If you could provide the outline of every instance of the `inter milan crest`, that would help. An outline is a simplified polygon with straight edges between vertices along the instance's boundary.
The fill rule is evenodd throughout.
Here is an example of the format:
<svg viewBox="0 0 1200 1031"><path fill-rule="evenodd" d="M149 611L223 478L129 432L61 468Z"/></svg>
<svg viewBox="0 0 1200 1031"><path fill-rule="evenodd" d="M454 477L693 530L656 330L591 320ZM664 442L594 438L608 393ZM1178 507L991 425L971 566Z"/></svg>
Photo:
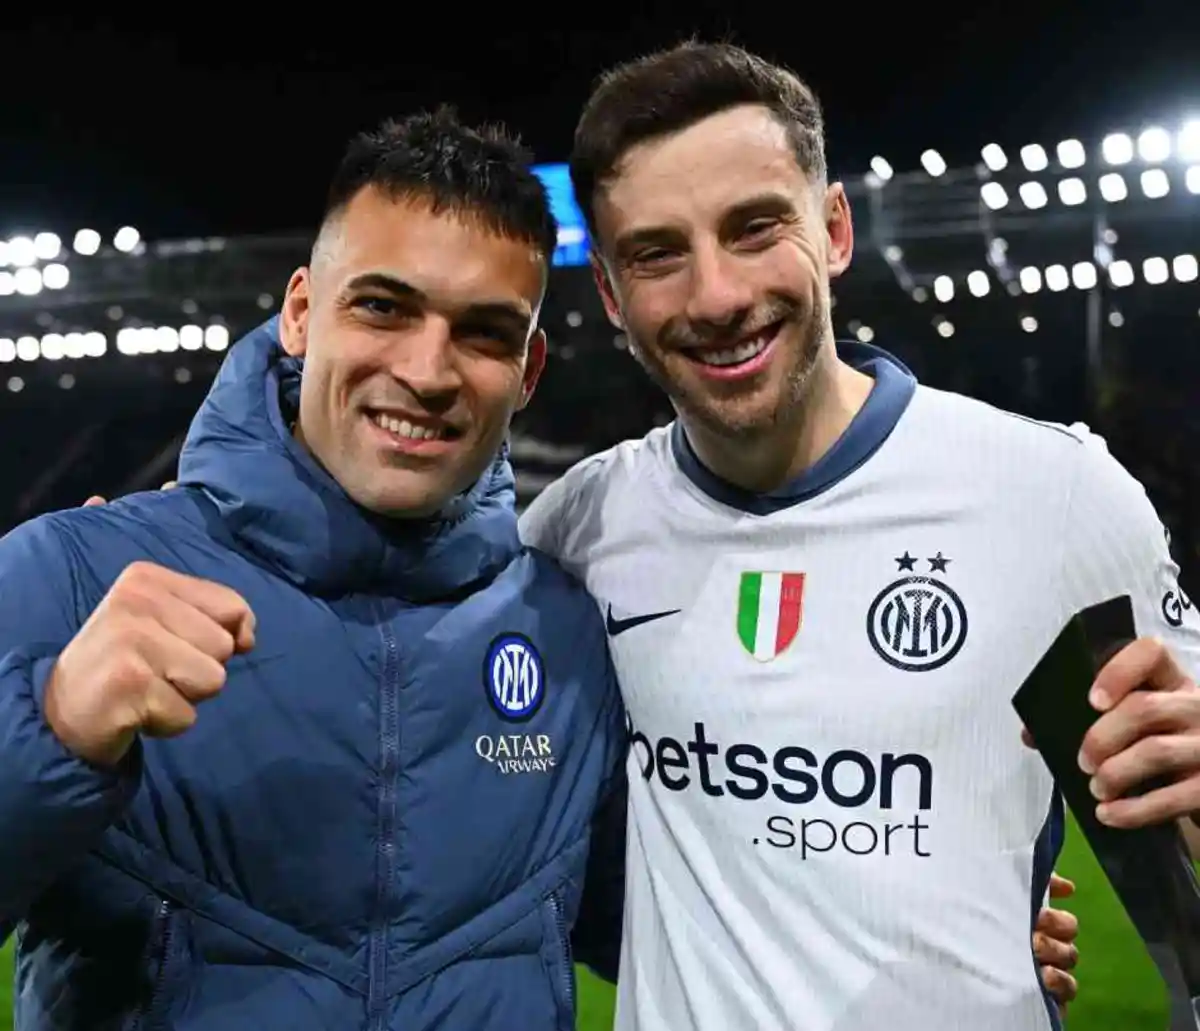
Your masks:
<svg viewBox="0 0 1200 1031"><path fill-rule="evenodd" d="M884 661L898 669L909 672L922 672L937 669L947 664L958 654L967 637L968 621L965 607L957 593L942 580L932 575L921 575L916 568L919 560L906 553L895 559L900 572L910 574L894 581L876 596L867 613L867 634L873 648ZM936 556L926 559L930 574L946 575L951 561L939 552Z"/></svg>
<svg viewBox="0 0 1200 1031"><path fill-rule="evenodd" d="M483 677L488 699L495 712L504 719L513 722L523 722L531 718L541 706L545 692L545 678L543 662L533 643L521 634L509 633L498 636L490 644L484 664Z"/></svg>
<svg viewBox="0 0 1200 1031"><path fill-rule="evenodd" d="M740 577L737 616L737 635L745 650L756 660L766 662L775 659L793 642L801 625L805 574L790 572L743 572Z"/></svg>

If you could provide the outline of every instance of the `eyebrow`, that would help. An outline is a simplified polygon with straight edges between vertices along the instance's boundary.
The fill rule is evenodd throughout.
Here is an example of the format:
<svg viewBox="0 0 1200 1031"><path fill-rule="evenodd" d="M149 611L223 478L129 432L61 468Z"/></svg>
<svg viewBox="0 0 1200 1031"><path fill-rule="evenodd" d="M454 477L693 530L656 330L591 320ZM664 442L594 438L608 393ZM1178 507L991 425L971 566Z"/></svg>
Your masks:
<svg viewBox="0 0 1200 1031"><path fill-rule="evenodd" d="M720 223L724 224L758 214L791 212L796 210L796 205L788 195L769 191L741 200L722 214ZM667 225L637 228L619 237L616 243L617 254L625 255L637 247L678 241L684 234L680 229Z"/></svg>
<svg viewBox="0 0 1200 1031"><path fill-rule="evenodd" d="M368 272L355 276L345 284L344 291L350 293L362 290L375 290L422 305L431 303L428 294L410 283L386 273ZM515 323L523 331L528 330L532 320L532 313L517 303L505 300L486 300L467 304L461 307L460 312L473 318L498 319Z"/></svg>

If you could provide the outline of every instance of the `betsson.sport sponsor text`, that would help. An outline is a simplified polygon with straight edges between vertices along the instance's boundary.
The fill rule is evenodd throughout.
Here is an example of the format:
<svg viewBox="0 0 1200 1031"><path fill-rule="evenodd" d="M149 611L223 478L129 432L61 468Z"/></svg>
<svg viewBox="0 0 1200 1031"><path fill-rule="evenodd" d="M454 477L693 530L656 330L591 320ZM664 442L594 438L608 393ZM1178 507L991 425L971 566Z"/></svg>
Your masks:
<svg viewBox="0 0 1200 1031"><path fill-rule="evenodd" d="M740 742L724 745L710 739L705 723L696 721L686 741L665 735L654 741L630 725L630 742L642 777L674 792L698 790L710 797L750 803L769 797L792 806L805 806L823 799L843 810L887 811L887 819L834 820L781 813L767 815L761 835L753 838L754 845L797 850L804 860L834 851L861 856L869 855L929 857L928 843L921 835L931 827L921 817L932 809L933 767L930 758L917 752L883 752L875 758L857 749L837 749L820 759L811 749L789 744L772 751L752 743Z"/></svg>

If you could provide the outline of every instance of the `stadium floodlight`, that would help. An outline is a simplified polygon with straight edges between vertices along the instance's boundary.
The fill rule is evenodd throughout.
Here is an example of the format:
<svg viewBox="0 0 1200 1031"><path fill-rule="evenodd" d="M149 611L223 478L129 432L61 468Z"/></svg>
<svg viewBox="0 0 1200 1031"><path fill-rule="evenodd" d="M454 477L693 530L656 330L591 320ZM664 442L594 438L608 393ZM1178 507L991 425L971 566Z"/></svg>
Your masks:
<svg viewBox="0 0 1200 1031"><path fill-rule="evenodd" d="M46 289L53 290L60 290L66 288L70 279L68 267L60 263L52 263L44 266L41 271L42 281Z"/></svg>
<svg viewBox="0 0 1200 1031"><path fill-rule="evenodd" d="M1038 323L1035 317L1027 315L1021 318L1020 323L1021 327L1025 332L1030 333L1036 332L1038 328Z"/></svg>
<svg viewBox="0 0 1200 1031"><path fill-rule="evenodd" d="M947 164L941 155L936 150L928 149L922 153L920 158L921 164L928 174L934 177L938 177L944 174L947 169Z"/></svg>
<svg viewBox="0 0 1200 1031"><path fill-rule="evenodd" d="M1148 284L1159 285L1166 282L1169 276L1167 262L1161 257L1146 258L1142 265L1143 277Z"/></svg>
<svg viewBox="0 0 1200 1031"><path fill-rule="evenodd" d="M953 281L950 276L940 275L934 280L934 293L937 300L942 303L947 303L953 299L955 290Z"/></svg>
<svg viewBox="0 0 1200 1031"><path fill-rule="evenodd" d="M1030 144L1021 148L1020 155L1024 167L1030 172L1040 172L1047 168L1049 161L1045 150L1040 144Z"/></svg>
<svg viewBox="0 0 1200 1031"><path fill-rule="evenodd" d="M1138 137L1137 146L1139 157L1147 163L1160 163L1165 161L1169 158L1171 151L1171 136L1163 127L1151 127L1143 131Z"/></svg>
<svg viewBox="0 0 1200 1031"><path fill-rule="evenodd" d="M116 337L116 347L119 354L129 356L140 353L138 330L128 327L118 330Z"/></svg>
<svg viewBox="0 0 1200 1031"><path fill-rule="evenodd" d="M225 351L229 345L229 332L227 327L217 324L206 327L204 338L206 348L213 351Z"/></svg>
<svg viewBox="0 0 1200 1031"><path fill-rule="evenodd" d="M202 327L195 325L186 325L180 328L179 341L181 349L187 351L196 351L202 348L204 335Z"/></svg>
<svg viewBox="0 0 1200 1031"><path fill-rule="evenodd" d="M870 343L874 340L875 334L873 328L867 325L863 325L858 328L856 335L857 339L863 343Z"/></svg>
<svg viewBox="0 0 1200 1031"><path fill-rule="evenodd" d="M18 376L14 376L9 378L6 385L9 392L18 393L24 388L24 382L22 378Z"/></svg>
<svg viewBox="0 0 1200 1031"><path fill-rule="evenodd" d="M1129 163L1133 159L1134 147L1132 139L1125 133L1114 133L1105 137L1101 146L1101 151L1104 161L1110 165L1116 166Z"/></svg>
<svg viewBox="0 0 1200 1031"><path fill-rule="evenodd" d="M1086 153L1083 145L1078 139L1068 139L1057 143L1056 153L1059 164L1065 169L1075 169L1083 166L1086 161Z"/></svg>
<svg viewBox="0 0 1200 1031"><path fill-rule="evenodd" d="M1187 162L1200 162L1200 119L1193 119L1184 123L1178 134L1176 142L1176 153L1181 160Z"/></svg>
<svg viewBox="0 0 1200 1031"><path fill-rule="evenodd" d="M1071 272L1072 281L1078 290L1090 290L1096 286L1098 279L1095 266L1089 261L1074 263Z"/></svg>
<svg viewBox="0 0 1200 1031"><path fill-rule="evenodd" d="M1047 288L1053 292L1062 292L1070 286L1070 277L1066 268L1060 264L1054 264L1045 269L1044 277Z"/></svg>
<svg viewBox="0 0 1200 1031"><path fill-rule="evenodd" d="M36 361L40 356L40 348L38 339L31 336L21 336L16 343L17 356L20 361L29 362Z"/></svg>
<svg viewBox="0 0 1200 1031"><path fill-rule="evenodd" d="M79 332L70 332L64 335L63 351L66 358L76 360L86 357L86 353L84 343L84 334Z"/></svg>
<svg viewBox="0 0 1200 1031"><path fill-rule="evenodd" d="M16 360L16 345L15 341L9 338L0 338L0 363L10 363Z"/></svg>
<svg viewBox="0 0 1200 1031"><path fill-rule="evenodd" d="M993 172L998 172L1007 167L1008 163L1007 157L1003 149L997 143L989 143L982 148L981 152L981 156L986 166Z"/></svg>
<svg viewBox="0 0 1200 1031"><path fill-rule="evenodd" d="M967 284L969 292L976 297L983 297L990 291L990 281L985 271L978 270L974 270L967 276Z"/></svg>
<svg viewBox="0 0 1200 1031"><path fill-rule="evenodd" d="M1170 183L1165 171L1160 168L1144 170L1140 176L1140 182L1143 193L1148 199L1159 199L1166 196L1170 191Z"/></svg>
<svg viewBox="0 0 1200 1031"><path fill-rule="evenodd" d="M82 229L76 232L73 241L73 251L83 256L93 256L99 251L101 244L100 234L94 230L88 229Z"/></svg>
<svg viewBox="0 0 1200 1031"><path fill-rule="evenodd" d="M1112 286L1119 289L1127 287L1133 284L1135 276L1132 266L1128 261L1121 259L1112 262L1108 268L1109 279Z"/></svg>
<svg viewBox="0 0 1200 1031"><path fill-rule="evenodd" d="M130 253L135 250L141 240L140 235L136 229L130 226L124 226L114 234L113 245L117 250L126 253Z"/></svg>
<svg viewBox="0 0 1200 1031"><path fill-rule="evenodd" d="M14 275L14 284L16 292L25 296L34 296L41 292L43 286L41 273L35 268L26 267L17 269Z"/></svg>
<svg viewBox="0 0 1200 1031"><path fill-rule="evenodd" d="M890 180L894 174L892 167L883 157L876 155L871 159L870 166L873 173L883 182Z"/></svg>
<svg viewBox="0 0 1200 1031"><path fill-rule="evenodd" d="M1021 199L1027 208L1034 210L1044 207L1049 201L1045 190L1041 183L1034 181L1030 181L1021 184L1018 191Z"/></svg>
<svg viewBox="0 0 1200 1031"><path fill-rule="evenodd" d="M16 290L14 275L10 272L4 271L0 271L0 297L7 296L11 296Z"/></svg>
<svg viewBox="0 0 1200 1031"><path fill-rule="evenodd" d="M1083 180L1077 177L1072 177L1061 180L1058 184L1058 191L1060 199L1065 206L1076 206L1085 202L1087 198L1087 190Z"/></svg>
<svg viewBox="0 0 1200 1031"><path fill-rule="evenodd" d="M981 199L990 210L998 210L1004 207L1008 202L1008 195L1001 183L994 181L990 181L982 185L980 192Z"/></svg>
<svg viewBox="0 0 1200 1031"><path fill-rule="evenodd" d="M179 349L179 333L175 328L166 326L160 326L155 330L156 344L156 350L160 353L173 353Z"/></svg>
<svg viewBox="0 0 1200 1031"><path fill-rule="evenodd" d="M65 339L61 334L50 333L43 336L40 342L40 349L42 358L51 361L61 360L65 355Z"/></svg>
<svg viewBox="0 0 1200 1031"><path fill-rule="evenodd" d="M33 239L26 236L18 236L9 240L6 250L7 264L19 268L31 266L36 263L37 257Z"/></svg>
<svg viewBox="0 0 1200 1031"><path fill-rule="evenodd" d="M1200 274L1200 269L1196 256L1191 254L1181 254L1174 258L1172 264L1172 271L1175 279L1181 283L1194 282Z"/></svg>
<svg viewBox="0 0 1200 1031"><path fill-rule="evenodd" d="M954 335L955 328L949 320L945 319L941 319L936 326L937 332L944 338L948 338Z"/></svg>
<svg viewBox="0 0 1200 1031"><path fill-rule="evenodd" d="M1098 182L1101 195L1106 202L1115 203L1125 200L1128 195L1128 189L1124 177L1118 173L1109 173L1102 176Z"/></svg>
<svg viewBox="0 0 1200 1031"><path fill-rule="evenodd" d="M57 235L51 232L39 232L33 239L33 247L36 258L40 261L53 261L58 257L61 251L61 240Z"/></svg>
<svg viewBox="0 0 1200 1031"><path fill-rule="evenodd" d="M1021 269L1019 276L1019 282L1022 290L1026 293L1037 293L1042 287L1042 277L1039 268L1032 266L1028 266Z"/></svg>
<svg viewBox="0 0 1200 1031"><path fill-rule="evenodd" d="M1190 193L1200 195L1200 165L1196 165L1188 168L1185 175L1185 184L1186 188Z"/></svg>

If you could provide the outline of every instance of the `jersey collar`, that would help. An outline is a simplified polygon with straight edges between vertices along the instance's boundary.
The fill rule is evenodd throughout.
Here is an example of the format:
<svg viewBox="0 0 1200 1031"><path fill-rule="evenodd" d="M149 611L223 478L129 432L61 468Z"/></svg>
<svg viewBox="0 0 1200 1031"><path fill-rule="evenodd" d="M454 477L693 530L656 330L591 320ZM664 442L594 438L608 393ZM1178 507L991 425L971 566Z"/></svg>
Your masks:
<svg viewBox="0 0 1200 1031"><path fill-rule="evenodd" d="M837 349L839 358L874 379L875 383L863 406L835 444L818 462L791 481L776 490L762 494L744 490L718 477L703 465L692 448L681 422L675 421L671 430L672 451L681 471L703 492L722 504L751 514L768 515L814 498L843 480L870 458L889 436L911 401L917 382L910 370L897 358L878 348L854 342L838 342Z"/></svg>

